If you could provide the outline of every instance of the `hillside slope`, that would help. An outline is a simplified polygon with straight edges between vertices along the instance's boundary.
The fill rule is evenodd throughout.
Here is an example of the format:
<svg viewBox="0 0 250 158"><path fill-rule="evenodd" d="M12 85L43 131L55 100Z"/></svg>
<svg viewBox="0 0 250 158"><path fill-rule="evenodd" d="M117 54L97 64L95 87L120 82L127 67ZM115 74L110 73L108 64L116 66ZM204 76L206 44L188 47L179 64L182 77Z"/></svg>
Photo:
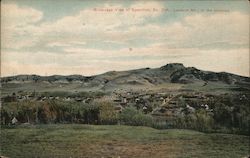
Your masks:
<svg viewBox="0 0 250 158"><path fill-rule="evenodd" d="M176 87L187 87L184 85L197 84L202 86L206 86L210 84L215 85L213 84L235 88L241 90L248 91L250 86L250 78L224 72L216 73L217 72L204 71L197 69L193 67L186 67L180 63L172 63L163 66L159 68L147 68L125 71L112 71L104 73L99 75L91 76L71 75L67 76L57 75L49 76L27 75L21 75L8 77L4 77L1 79L2 85L3 90L11 90L11 88L26 87L25 90L32 89L43 90L51 90L62 91L77 90L81 91L92 90L94 91L99 90L109 90L111 91L117 89L133 89L140 88L138 89L157 87L166 88L167 83L167 87L171 84L176 85L180 85Z"/></svg>

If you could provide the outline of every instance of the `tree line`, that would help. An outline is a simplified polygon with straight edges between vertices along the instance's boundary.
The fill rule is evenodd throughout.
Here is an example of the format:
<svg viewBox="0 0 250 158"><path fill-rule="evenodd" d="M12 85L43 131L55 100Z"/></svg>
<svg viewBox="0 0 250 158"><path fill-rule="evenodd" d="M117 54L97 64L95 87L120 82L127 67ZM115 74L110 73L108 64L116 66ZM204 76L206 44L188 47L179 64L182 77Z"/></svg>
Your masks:
<svg viewBox="0 0 250 158"><path fill-rule="evenodd" d="M172 118L171 120L157 120L149 114L144 113L143 111L134 107L126 107L120 112L116 110L114 105L110 102L102 101L90 103L68 102L57 100L50 100L42 102L26 100L28 101L3 103L1 109L1 125L7 126L11 124L11 120L15 117L18 121L18 123L43 124L56 123L71 123L94 124L104 125L105 124L111 125L116 124L120 124L136 126L147 126L159 129L173 128L190 129L206 132L212 132L217 131L229 133L237 133L250 135L250 110L248 106L244 104L240 104L233 107L227 105L223 102L217 102L214 106L213 112L209 112L203 109L196 110L194 113L185 113Z"/></svg>

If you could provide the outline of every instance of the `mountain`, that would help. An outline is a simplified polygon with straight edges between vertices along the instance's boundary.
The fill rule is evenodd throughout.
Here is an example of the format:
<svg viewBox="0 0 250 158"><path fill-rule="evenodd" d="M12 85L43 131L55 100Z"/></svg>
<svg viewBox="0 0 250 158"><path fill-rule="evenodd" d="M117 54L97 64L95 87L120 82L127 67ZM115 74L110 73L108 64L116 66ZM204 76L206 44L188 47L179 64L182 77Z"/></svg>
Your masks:
<svg viewBox="0 0 250 158"><path fill-rule="evenodd" d="M162 88L169 88L170 85L178 85L177 87L187 88L188 85L198 85L201 87L209 87L209 85L217 86L219 85L223 87L235 88L235 89L248 91L250 86L250 78L224 72L216 73L218 72L204 71L200 70L194 67L186 67L180 63L171 63L163 66L159 68L147 68L125 71L112 71L104 73L99 75L91 76L71 75L67 76L57 75L49 76L27 75L21 75L1 78L2 85L2 89L6 89L17 88L17 86L22 87L27 90L28 88L35 89L39 89L39 88L43 91L49 90L51 89L61 91L62 89L66 91L69 90L77 90L81 91L88 90L107 90L124 89L147 88L153 88L157 87Z"/></svg>

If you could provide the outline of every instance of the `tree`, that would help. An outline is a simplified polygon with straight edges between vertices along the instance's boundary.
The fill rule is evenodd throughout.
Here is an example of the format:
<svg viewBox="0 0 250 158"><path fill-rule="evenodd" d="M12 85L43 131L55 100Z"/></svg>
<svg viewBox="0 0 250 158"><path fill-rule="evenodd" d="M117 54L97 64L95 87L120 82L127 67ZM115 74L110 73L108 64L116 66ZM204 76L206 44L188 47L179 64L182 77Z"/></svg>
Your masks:
<svg viewBox="0 0 250 158"><path fill-rule="evenodd" d="M117 124L118 120L117 116L117 112L116 112L113 104L109 102L98 102L99 107L100 111L99 115L100 123L103 124Z"/></svg>
<svg viewBox="0 0 250 158"><path fill-rule="evenodd" d="M152 126L153 124L153 120L152 116L145 114L141 111L136 110L136 108L132 107L128 107L126 108L121 112L120 117L121 122L127 125L142 126Z"/></svg>
<svg viewBox="0 0 250 158"><path fill-rule="evenodd" d="M121 122L128 125L133 125L133 121L132 119L138 112L136 108L134 107L128 107L126 108L121 112L120 117L119 116Z"/></svg>

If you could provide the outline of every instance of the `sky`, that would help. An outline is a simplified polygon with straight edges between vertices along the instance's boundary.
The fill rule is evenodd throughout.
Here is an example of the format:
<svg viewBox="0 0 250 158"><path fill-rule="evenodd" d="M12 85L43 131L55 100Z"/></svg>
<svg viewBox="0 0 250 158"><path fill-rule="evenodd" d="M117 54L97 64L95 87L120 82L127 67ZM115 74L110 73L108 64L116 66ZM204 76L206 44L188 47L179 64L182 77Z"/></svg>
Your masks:
<svg viewBox="0 0 250 158"><path fill-rule="evenodd" d="M248 0L228 1L185 1L141 0L135 1L129 0L125 1L77 0L1 0L1 76L8 76L22 74L55 75L65 75L78 74L87 76L94 75L110 71L118 71L149 67L154 68L158 67L171 63L182 63L186 66L190 66L205 70L220 72L228 72L249 77L249 4Z"/></svg>

